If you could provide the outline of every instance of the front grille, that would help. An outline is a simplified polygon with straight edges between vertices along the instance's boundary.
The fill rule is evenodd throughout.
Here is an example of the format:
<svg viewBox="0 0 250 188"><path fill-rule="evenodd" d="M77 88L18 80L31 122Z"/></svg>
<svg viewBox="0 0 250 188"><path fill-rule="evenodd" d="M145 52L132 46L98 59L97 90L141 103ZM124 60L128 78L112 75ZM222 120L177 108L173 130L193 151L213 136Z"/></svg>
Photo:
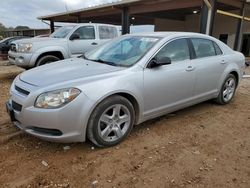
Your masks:
<svg viewBox="0 0 250 188"><path fill-rule="evenodd" d="M25 95L29 95L30 93L30 92L19 87L15 85L15 90Z"/></svg>
<svg viewBox="0 0 250 188"><path fill-rule="evenodd" d="M22 105L19 104L14 101L12 101L12 108L15 110L20 112L22 109Z"/></svg>
<svg viewBox="0 0 250 188"><path fill-rule="evenodd" d="M10 49L12 51L16 52L16 44L11 44Z"/></svg>

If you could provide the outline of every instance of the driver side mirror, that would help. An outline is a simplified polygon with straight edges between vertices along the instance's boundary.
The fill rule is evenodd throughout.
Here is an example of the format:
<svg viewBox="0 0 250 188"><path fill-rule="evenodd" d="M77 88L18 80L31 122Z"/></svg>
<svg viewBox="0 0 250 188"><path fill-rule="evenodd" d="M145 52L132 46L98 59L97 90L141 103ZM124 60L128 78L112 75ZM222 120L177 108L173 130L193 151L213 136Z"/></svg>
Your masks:
<svg viewBox="0 0 250 188"><path fill-rule="evenodd" d="M70 40L73 40L80 39L80 35L78 33L74 33L70 36Z"/></svg>
<svg viewBox="0 0 250 188"><path fill-rule="evenodd" d="M158 67L163 65L167 65L171 64L171 59L168 57L162 57L160 58L153 58L150 62L148 67L151 68Z"/></svg>

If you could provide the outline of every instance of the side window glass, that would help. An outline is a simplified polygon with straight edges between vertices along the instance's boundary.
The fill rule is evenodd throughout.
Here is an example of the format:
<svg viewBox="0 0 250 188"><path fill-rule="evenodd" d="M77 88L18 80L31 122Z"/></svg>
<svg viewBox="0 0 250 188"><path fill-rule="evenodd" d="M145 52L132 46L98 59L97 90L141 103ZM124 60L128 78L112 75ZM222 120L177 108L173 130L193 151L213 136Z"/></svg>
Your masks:
<svg viewBox="0 0 250 188"><path fill-rule="evenodd" d="M215 49L212 41L206 39L202 39L196 38L198 39L191 39L191 40L193 44L196 55L197 58L201 58L205 57L214 56L216 55Z"/></svg>
<svg viewBox="0 0 250 188"><path fill-rule="evenodd" d="M216 54L217 55L222 55L223 54L222 51L218 45L214 42L213 43L215 48Z"/></svg>
<svg viewBox="0 0 250 188"><path fill-rule="evenodd" d="M85 26L78 28L74 33L74 34L78 34L80 38L80 40L83 39L87 40L91 39L95 39L95 31L93 26Z"/></svg>
<svg viewBox="0 0 250 188"><path fill-rule="evenodd" d="M171 59L171 62L173 62L185 60L190 59L190 56L188 44L186 39L178 39L169 43L158 52L158 53L155 57L156 59L160 59L164 57L167 57Z"/></svg>
<svg viewBox="0 0 250 188"><path fill-rule="evenodd" d="M100 26L98 27L99 31L99 38L102 39L110 39L114 38L118 36L117 29L115 27L105 26Z"/></svg>

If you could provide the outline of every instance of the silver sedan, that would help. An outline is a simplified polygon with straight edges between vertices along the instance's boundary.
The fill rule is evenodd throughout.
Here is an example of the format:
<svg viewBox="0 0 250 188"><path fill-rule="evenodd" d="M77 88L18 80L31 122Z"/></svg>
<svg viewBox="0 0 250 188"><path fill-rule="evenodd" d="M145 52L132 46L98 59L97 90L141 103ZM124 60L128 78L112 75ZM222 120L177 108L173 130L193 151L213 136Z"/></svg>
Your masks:
<svg viewBox="0 0 250 188"><path fill-rule="evenodd" d="M17 127L30 134L46 140L62 142L84 142L88 137L95 145L104 147L116 145L123 140L130 132L135 124L202 102L208 100L213 99L220 104L226 104L230 102L243 75L245 57L240 53L234 51L218 40L209 36L192 33L164 32L166 33L150 33L126 35L105 44L79 57L56 62L27 71L17 76L11 87L11 96L6 106L12 120Z"/></svg>

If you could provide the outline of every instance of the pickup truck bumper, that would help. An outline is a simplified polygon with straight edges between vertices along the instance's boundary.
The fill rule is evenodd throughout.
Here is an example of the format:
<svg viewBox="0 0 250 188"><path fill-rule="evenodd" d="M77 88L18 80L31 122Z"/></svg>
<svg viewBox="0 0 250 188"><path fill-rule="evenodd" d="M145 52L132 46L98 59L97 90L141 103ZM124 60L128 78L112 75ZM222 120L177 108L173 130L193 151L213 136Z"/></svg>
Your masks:
<svg viewBox="0 0 250 188"><path fill-rule="evenodd" d="M34 63L30 61L33 59L32 58L32 54L26 53L19 53L11 51L9 51L8 54L8 58L11 64L14 64L20 67L26 68L31 66Z"/></svg>

